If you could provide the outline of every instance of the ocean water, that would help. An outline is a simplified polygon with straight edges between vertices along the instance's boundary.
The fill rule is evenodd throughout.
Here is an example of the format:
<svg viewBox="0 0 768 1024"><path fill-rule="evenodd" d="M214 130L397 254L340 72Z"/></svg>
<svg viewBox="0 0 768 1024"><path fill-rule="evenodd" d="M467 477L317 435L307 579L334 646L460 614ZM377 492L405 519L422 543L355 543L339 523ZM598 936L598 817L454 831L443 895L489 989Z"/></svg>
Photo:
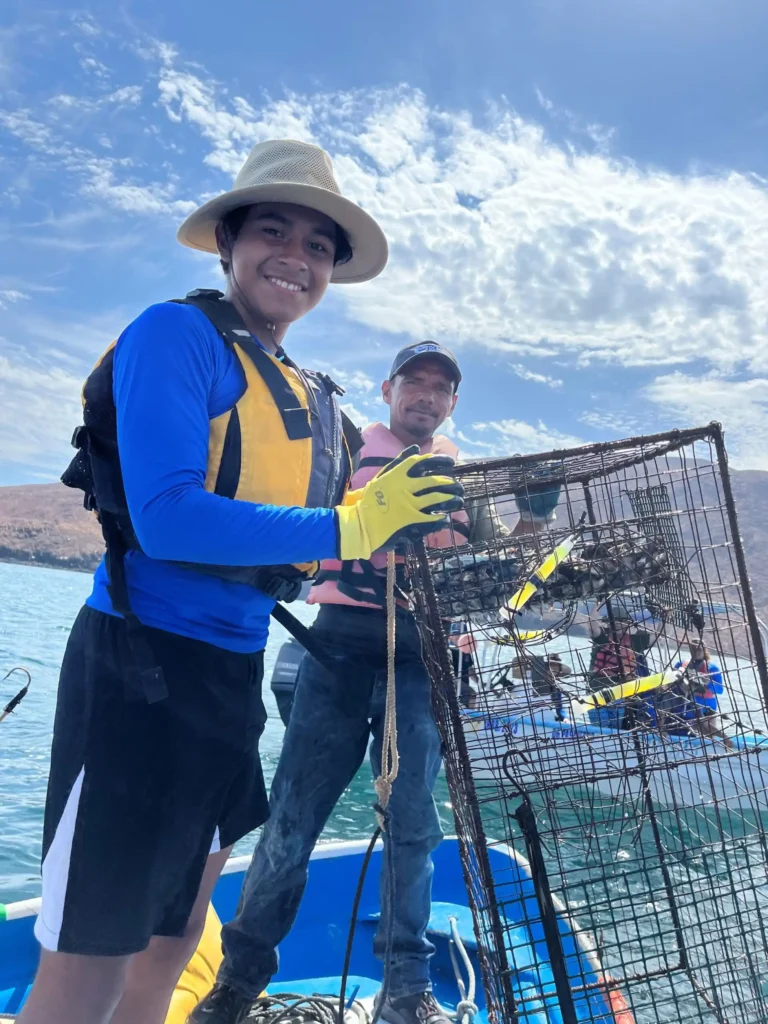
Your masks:
<svg viewBox="0 0 768 1024"><path fill-rule="evenodd" d="M11 902L40 894L39 869L44 806L58 674L70 628L92 585L89 574L31 566L0 563L0 677L16 665L27 667L33 680L29 693L16 712L0 724L0 902ZM372 807L375 797L370 770L366 762L338 804L323 835L326 840L369 837L376 825ZM267 783L271 781L278 760L284 732L269 684L276 656L288 633L273 621L265 658L264 700L270 717L260 745ZM439 780L436 797L446 831L454 831L446 784ZM0 706L4 706L24 682L18 674L1 685ZM316 609L298 603L293 610L307 624L313 620ZM256 839L256 832L236 845L236 853L249 853Z"/></svg>
<svg viewBox="0 0 768 1024"><path fill-rule="evenodd" d="M768 1020L768 982L762 990L760 981L768 976L768 878L761 840L765 828L745 813L662 810L657 815L661 837L654 839L646 815L636 806L619 806L591 791L566 795L562 790L554 793L537 815L543 835L543 854L552 884L577 920L595 934L605 968L617 977L637 979L626 987L638 1024L713 1024L726 1018L732 1024L750 1024ZM0 724L0 902L9 902L38 895L41 833L58 672L70 628L92 584L88 574L0 563L0 676L18 664L27 667L33 676L31 691L16 713ZM368 837L374 829L372 776L366 763L338 804L324 834L324 839ZM287 634L274 623L266 655L264 698L270 716L261 746L266 778L271 781L280 752L283 730L269 685L276 655ZM482 814L488 836L510 840L521 854L527 852L509 815L511 795L497 790L492 799L483 801ZM717 993L726 1015L714 1014L695 994L683 971L675 967L678 936L688 948L703 988ZM435 791L445 831L455 832L446 783L441 776ZM4 705L22 684L12 679L0 685L0 706ZM763 703L743 684L742 696L753 709ZM249 853L256 839L255 833L238 843L237 852ZM308 624L315 610L299 604L295 612ZM678 926L672 928L671 905L677 904ZM661 845L668 879L661 875ZM737 676L740 667L724 666Z"/></svg>

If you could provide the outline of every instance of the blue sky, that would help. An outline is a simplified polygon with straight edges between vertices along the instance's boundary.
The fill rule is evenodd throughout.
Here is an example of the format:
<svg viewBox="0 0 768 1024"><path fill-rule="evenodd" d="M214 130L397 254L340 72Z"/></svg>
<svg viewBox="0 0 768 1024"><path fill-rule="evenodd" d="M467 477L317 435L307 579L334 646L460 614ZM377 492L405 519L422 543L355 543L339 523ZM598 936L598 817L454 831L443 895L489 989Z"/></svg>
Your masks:
<svg viewBox="0 0 768 1024"><path fill-rule="evenodd" d="M377 216L391 241L391 264L375 283L334 288L318 310L288 333L288 350L305 365L328 368L347 386L347 400L361 422L381 416L378 387L395 350L409 340L434 336L456 350L466 377L451 430L466 457L537 450L722 419L734 465L768 469L768 91L768 6L761 0L536 0L513 4L500 0L395 0L386 5L341 3L166 0L84 4L73 10L41 0L4 0L0 16L0 485L56 479L67 461L81 381L106 345L144 306L220 280L214 259L182 249L175 241L176 225L195 204L227 188L250 146L268 137L298 137L328 148L345 191Z"/></svg>

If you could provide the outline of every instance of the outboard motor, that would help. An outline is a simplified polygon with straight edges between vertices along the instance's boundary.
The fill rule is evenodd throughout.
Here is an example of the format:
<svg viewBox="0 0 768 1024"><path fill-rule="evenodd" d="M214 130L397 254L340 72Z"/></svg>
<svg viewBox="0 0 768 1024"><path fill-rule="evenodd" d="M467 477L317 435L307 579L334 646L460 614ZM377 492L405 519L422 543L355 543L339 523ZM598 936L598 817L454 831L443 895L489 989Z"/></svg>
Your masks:
<svg viewBox="0 0 768 1024"><path fill-rule="evenodd" d="M298 673L305 651L301 644L294 639L289 639L280 647L271 679L271 688L277 703L279 713L283 724L287 727L291 712Z"/></svg>

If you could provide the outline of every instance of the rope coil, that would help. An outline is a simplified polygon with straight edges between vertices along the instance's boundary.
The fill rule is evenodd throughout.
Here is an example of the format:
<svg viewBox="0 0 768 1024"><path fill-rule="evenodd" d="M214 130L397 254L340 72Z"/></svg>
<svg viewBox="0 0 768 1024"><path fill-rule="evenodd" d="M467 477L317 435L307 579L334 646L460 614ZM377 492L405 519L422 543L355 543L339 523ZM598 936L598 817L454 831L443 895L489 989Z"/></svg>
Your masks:
<svg viewBox="0 0 768 1024"><path fill-rule="evenodd" d="M451 938L449 945L449 952L460 996L455 1012L455 1018L459 1024L471 1024L478 1012L478 1008L475 1002L475 995L476 981L473 967L459 932L457 919L451 915L449 919ZM456 955L457 949L467 974L467 986L464 982Z"/></svg>
<svg viewBox="0 0 768 1024"><path fill-rule="evenodd" d="M245 1020L249 1022L261 1022L261 1024L339 1024L337 996L316 994L309 996L290 993L277 993L262 997L255 1001ZM344 1024L368 1024L370 1017L363 1004L353 999L344 1009Z"/></svg>
<svg viewBox="0 0 768 1024"><path fill-rule="evenodd" d="M386 626L387 648L387 683L382 745L381 771L374 784L378 802L377 817L380 828L386 831L386 823L382 812L386 810L391 796L393 783L397 777L399 768L399 757L397 741L395 667L396 633L395 572L395 552L392 550L387 553L386 578Z"/></svg>

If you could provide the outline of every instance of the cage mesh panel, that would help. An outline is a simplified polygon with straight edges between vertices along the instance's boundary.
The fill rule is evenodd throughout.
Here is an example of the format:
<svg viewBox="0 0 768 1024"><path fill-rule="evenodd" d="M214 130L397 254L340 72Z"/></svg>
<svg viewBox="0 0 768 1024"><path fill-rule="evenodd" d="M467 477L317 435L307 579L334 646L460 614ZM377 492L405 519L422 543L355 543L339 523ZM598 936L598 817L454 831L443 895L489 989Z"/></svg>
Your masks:
<svg viewBox="0 0 768 1024"><path fill-rule="evenodd" d="M768 1020L768 879L768 739L765 734L768 674L744 564L720 427L712 426L553 453L468 464L459 467L474 522L485 520L489 540L471 545L457 534L453 548L411 552L409 573L445 756L446 770L475 926L490 1018L511 1022L533 1012L518 981L525 957L518 926L521 914L533 929L541 924L541 908L521 899L517 874L491 871L487 852L498 846L528 857L539 852L554 904L577 922L604 970L601 986L591 986L558 941L546 945L552 965L565 967L581 1021L619 1021L621 1000L639 1024L752 1024ZM582 699L595 690L666 669L688 658L690 641L703 640L724 676L718 720L704 719L692 689L693 672L671 687L596 709ZM560 487L555 519L532 533L518 534L516 495ZM571 552L517 615L503 608L553 549L572 540ZM461 690L447 636L449 623L463 623L459 673L469 650L472 694ZM532 818L523 830L520 807L530 807ZM600 646L616 658L599 661Z"/></svg>

